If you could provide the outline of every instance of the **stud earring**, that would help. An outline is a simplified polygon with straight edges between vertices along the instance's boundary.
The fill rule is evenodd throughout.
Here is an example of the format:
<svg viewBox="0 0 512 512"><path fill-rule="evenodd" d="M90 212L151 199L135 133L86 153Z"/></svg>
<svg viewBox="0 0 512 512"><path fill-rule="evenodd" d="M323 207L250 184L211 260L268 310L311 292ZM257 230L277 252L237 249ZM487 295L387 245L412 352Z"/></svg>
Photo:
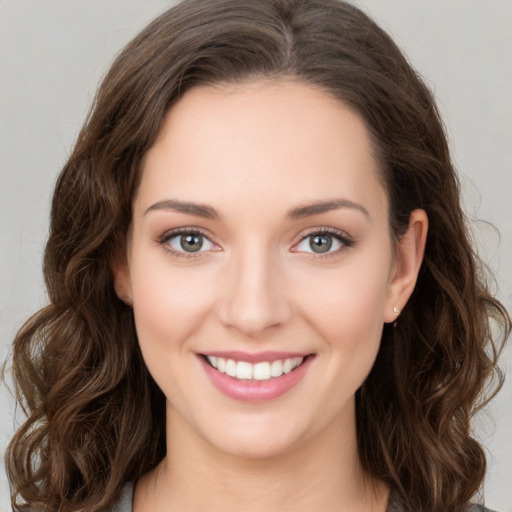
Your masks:
<svg viewBox="0 0 512 512"><path fill-rule="evenodd" d="M125 297L123 300L124 303L129 307L133 307L133 298L129 297Z"/></svg>
<svg viewBox="0 0 512 512"><path fill-rule="evenodd" d="M393 306L393 311L395 315L399 315L400 313L400 311L396 305Z"/></svg>

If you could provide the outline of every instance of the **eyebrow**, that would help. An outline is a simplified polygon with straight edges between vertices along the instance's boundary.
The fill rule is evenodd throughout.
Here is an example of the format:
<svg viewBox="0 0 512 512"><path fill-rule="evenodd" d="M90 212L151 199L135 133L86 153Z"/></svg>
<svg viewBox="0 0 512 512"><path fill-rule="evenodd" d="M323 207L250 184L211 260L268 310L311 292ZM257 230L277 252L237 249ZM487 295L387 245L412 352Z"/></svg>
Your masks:
<svg viewBox="0 0 512 512"><path fill-rule="evenodd" d="M324 213L341 208L349 208L357 210L363 213L366 217L371 218L366 208L359 204L345 199L335 199L333 200L315 202L292 209L286 215L286 219L291 220L296 220ZM152 205L145 211L144 216L151 211L162 210L173 210L182 213L195 216L202 217L207 219L216 220L220 217L216 210L210 206L198 203L181 201L173 199L166 199L158 202Z"/></svg>
<svg viewBox="0 0 512 512"><path fill-rule="evenodd" d="M182 213L214 220L219 218L219 216L215 209L207 205L197 203L180 201L172 199L160 201L152 205L145 211L144 216L151 211L160 210L173 210Z"/></svg>
<svg viewBox="0 0 512 512"><path fill-rule="evenodd" d="M344 199L334 199L334 200L314 202L304 206L293 209L287 213L286 218L292 220L296 220L342 208L349 208L357 210L363 213L366 217L370 218L369 213L365 207L357 203Z"/></svg>

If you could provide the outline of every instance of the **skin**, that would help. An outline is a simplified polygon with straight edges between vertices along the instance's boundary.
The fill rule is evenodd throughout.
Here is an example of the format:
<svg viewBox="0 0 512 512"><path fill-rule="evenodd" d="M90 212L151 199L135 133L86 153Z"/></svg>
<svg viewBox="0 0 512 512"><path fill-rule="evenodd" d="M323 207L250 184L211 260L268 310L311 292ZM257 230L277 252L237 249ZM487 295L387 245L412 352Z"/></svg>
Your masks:
<svg viewBox="0 0 512 512"><path fill-rule="evenodd" d="M369 135L361 118L341 102L310 86L290 81L273 82L262 80L241 85L200 87L189 91L169 112L156 142L144 158L141 183L133 202L133 217L127 252L113 269L118 297L132 300L140 345L149 370L167 398L168 458L136 484L134 512L169 510L234 510L339 510L340 503L350 511L385 511L388 489L364 475L357 456L354 395L370 371L378 351L383 324L397 319L393 306L403 309L413 289L423 254L428 224L424 211L413 211L407 233L396 243L388 225L389 204L370 147ZM227 397L211 384L197 355L214 350L239 350L250 353L275 350L314 354L313 360L301 381L281 397L260 403L247 403ZM202 249L187 258L172 230L191 227L205 234ZM310 236L320 229L338 230L345 242L333 238L330 252L318 254ZM289 211L314 203L343 199L340 207L302 217L290 218ZM169 199L211 206L218 218L207 218L172 208Z"/></svg>

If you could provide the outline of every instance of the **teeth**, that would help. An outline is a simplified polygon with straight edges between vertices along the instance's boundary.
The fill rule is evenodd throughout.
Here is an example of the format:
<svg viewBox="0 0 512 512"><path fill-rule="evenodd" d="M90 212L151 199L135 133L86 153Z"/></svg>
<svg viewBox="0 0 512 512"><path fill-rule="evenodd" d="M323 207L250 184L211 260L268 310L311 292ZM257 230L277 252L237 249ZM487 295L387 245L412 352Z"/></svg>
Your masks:
<svg viewBox="0 0 512 512"><path fill-rule="evenodd" d="M253 380L262 381L277 377L290 372L302 364L304 357L289 358L284 360L278 360L271 362L261 362L253 364L243 361L236 361L232 359L225 359L220 357L206 356L211 366L217 369L220 373L224 373L240 380Z"/></svg>
<svg viewBox="0 0 512 512"><path fill-rule="evenodd" d="M252 377L253 369L251 364L247 362L239 361L236 366L236 378L239 379L251 379Z"/></svg>
<svg viewBox="0 0 512 512"><path fill-rule="evenodd" d="M225 373L230 376L232 377L236 377L236 363L234 360L230 359L229 358L226 362Z"/></svg>
<svg viewBox="0 0 512 512"><path fill-rule="evenodd" d="M286 359L283 365L283 373L288 373L292 370L293 366L294 360L290 359Z"/></svg>
<svg viewBox="0 0 512 512"><path fill-rule="evenodd" d="M267 380L271 378L271 367L269 362L262 362L255 364L253 367L253 379L256 380Z"/></svg>
<svg viewBox="0 0 512 512"><path fill-rule="evenodd" d="M283 365L282 361L278 360L272 362L271 369L271 376L273 377L277 377L283 374Z"/></svg>

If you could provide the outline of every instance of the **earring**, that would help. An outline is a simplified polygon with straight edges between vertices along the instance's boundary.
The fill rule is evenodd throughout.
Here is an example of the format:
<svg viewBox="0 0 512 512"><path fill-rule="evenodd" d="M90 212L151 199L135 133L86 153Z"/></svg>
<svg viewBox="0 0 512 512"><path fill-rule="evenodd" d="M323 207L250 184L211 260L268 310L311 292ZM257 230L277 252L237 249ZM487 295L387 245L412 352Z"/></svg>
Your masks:
<svg viewBox="0 0 512 512"><path fill-rule="evenodd" d="M133 298L129 297L125 297L123 300L124 303L129 307L133 307Z"/></svg>
<svg viewBox="0 0 512 512"><path fill-rule="evenodd" d="M393 311L395 315L399 315L400 313L400 311L396 305L393 306Z"/></svg>

